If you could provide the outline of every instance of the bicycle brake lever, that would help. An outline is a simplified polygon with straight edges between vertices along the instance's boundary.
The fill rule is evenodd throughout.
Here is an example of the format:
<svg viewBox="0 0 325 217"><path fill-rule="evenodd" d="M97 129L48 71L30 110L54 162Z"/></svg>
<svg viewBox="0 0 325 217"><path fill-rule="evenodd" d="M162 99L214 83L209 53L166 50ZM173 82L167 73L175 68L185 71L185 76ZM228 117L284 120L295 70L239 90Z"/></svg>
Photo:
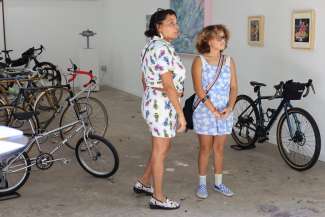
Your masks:
<svg viewBox="0 0 325 217"><path fill-rule="evenodd" d="M311 87L314 94L315 94L315 90L313 84L311 84Z"/></svg>
<svg viewBox="0 0 325 217"><path fill-rule="evenodd" d="M309 87L308 87L305 94L303 94L304 99L309 93Z"/></svg>

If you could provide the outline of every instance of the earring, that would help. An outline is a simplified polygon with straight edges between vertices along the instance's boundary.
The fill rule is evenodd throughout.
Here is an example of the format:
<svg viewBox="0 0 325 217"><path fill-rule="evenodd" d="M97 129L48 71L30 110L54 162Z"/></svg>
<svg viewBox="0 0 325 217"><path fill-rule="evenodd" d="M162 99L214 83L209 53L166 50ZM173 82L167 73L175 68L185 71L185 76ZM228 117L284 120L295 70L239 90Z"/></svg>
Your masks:
<svg viewBox="0 0 325 217"><path fill-rule="evenodd" d="M163 39L164 39L164 37L162 33L160 31L159 35L160 33L160 38Z"/></svg>

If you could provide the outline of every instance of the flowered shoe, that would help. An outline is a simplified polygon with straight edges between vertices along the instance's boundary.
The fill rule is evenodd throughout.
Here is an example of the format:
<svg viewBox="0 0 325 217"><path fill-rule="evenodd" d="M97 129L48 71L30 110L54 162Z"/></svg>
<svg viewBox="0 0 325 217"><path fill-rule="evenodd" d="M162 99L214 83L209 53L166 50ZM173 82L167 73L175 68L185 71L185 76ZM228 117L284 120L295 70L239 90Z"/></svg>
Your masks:
<svg viewBox="0 0 325 217"><path fill-rule="evenodd" d="M178 202L170 200L171 199L166 198L166 201L164 202L161 201L152 196L150 200L149 205L151 209L161 209L170 210L177 209L181 206L180 205Z"/></svg>
<svg viewBox="0 0 325 217"><path fill-rule="evenodd" d="M223 184L221 184L217 186L215 184L214 186L214 190L221 193L226 196L230 197L234 195L234 194L228 187Z"/></svg>
<svg viewBox="0 0 325 217"><path fill-rule="evenodd" d="M199 185L197 191L196 195L198 195L196 196L202 199L206 199L208 196L207 186L205 185Z"/></svg>
<svg viewBox="0 0 325 217"><path fill-rule="evenodd" d="M153 193L153 188L150 186L146 186L141 183L142 182L137 181L134 186L133 189L135 193L140 194L145 194L151 196Z"/></svg>

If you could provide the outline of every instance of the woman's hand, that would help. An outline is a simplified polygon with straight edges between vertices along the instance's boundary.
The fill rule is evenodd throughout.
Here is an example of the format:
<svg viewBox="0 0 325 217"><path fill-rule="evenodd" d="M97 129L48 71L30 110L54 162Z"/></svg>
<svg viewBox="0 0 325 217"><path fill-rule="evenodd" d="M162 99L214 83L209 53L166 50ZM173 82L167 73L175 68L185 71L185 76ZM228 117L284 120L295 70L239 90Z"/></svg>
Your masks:
<svg viewBox="0 0 325 217"><path fill-rule="evenodd" d="M230 108L229 106L225 108L221 113L221 118L227 118L230 114L232 111L231 106Z"/></svg>
<svg viewBox="0 0 325 217"><path fill-rule="evenodd" d="M178 122L177 129L177 133L185 132L186 128L186 124L187 124L183 113L182 113L178 115L178 120L177 118Z"/></svg>

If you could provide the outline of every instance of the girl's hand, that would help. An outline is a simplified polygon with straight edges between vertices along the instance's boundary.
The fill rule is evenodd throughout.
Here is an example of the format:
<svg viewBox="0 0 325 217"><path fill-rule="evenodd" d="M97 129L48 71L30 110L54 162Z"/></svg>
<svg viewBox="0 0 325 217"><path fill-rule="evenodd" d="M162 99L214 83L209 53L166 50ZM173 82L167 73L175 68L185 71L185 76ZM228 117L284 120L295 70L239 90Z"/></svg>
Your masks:
<svg viewBox="0 0 325 217"><path fill-rule="evenodd" d="M232 111L233 110L229 107L226 107L221 113L221 118L227 118L230 114Z"/></svg>

